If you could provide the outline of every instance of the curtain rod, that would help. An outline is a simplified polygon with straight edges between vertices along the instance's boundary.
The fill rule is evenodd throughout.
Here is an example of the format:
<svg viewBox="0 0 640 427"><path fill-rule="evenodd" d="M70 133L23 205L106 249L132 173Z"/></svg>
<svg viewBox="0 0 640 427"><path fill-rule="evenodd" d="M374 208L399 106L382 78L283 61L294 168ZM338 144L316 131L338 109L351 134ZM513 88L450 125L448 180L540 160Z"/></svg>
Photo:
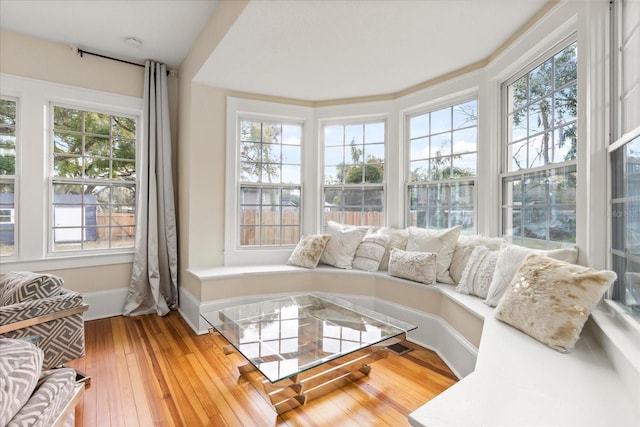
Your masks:
<svg viewBox="0 0 640 427"><path fill-rule="evenodd" d="M78 48L72 48L75 52L75 53L79 54L82 59L85 54L119 62L144 68L146 64L142 64L121 59L92 52ZM167 76L176 74L174 70L168 70L168 68L166 72Z"/></svg>

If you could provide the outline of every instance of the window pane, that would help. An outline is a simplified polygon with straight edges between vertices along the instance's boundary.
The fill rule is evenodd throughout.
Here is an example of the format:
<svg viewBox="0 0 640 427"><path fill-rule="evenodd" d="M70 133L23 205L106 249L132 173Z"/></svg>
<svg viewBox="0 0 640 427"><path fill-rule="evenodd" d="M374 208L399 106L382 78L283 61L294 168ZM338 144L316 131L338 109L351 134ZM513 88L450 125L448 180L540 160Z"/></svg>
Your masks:
<svg viewBox="0 0 640 427"><path fill-rule="evenodd" d="M577 44L573 43L559 53L554 56L554 69L555 87L558 88L577 79Z"/></svg>
<svg viewBox="0 0 640 427"><path fill-rule="evenodd" d="M542 97L551 92L553 88L552 71L552 61L548 60L534 69L534 70L529 73L529 99L534 100Z"/></svg>
<svg viewBox="0 0 640 427"><path fill-rule="evenodd" d="M16 237L15 231L16 227L15 185L10 181L0 181L0 256L10 256L15 253Z"/></svg>
<svg viewBox="0 0 640 427"><path fill-rule="evenodd" d="M429 148L430 146L429 137L414 139L410 141L410 159L412 160L430 158L430 152Z"/></svg>
<svg viewBox="0 0 640 427"><path fill-rule="evenodd" d="M282 162L284 163L301 164L301 150L300 146L282 146Z"/></svg>
<svg viewBox="0 0 640 427"><path fill-rule="evenodd" d="M477 126L477 101L473 100L463 104L459 104L452 107L453 111L453 122L452 129L458 129L466 127Z"/></svg>
<svg viewBox="0 0 640 427"><path fill-rule="evenodd" d="M425 136L430 133L429 128L430 130L429 123L429 114L423 114L423 115L412 117L410 119L410 138L417 138Z"/></svg>
<svg viewBox="0 0 640 427"><path fill-rule="evenodd" d="M477 128L471 128L467 129L453 132L453 153L457 154L475 152L477 151Z"/></svg>
<svg viewBox="0 0 640 427"><path fill-rule="evenodd" d="M429 172L429 160L425 161L414 161L410 163L409 178L409 182L423 182L428 180Z"/></svg>
<svg viewBox="0 0 640 427"><path fill-rule="evenodd" d="M451 129L452 109L450 108L446 108L437 111L431 112L430 115L431 134L434 134L449 130Z"/></svg>
<svg viewBox="0 0 640 427"><path fill-rule="evenodd" d="M51 226L54 251L69 251L134 247L136 200L136 120L132 118L76 109L53 106L53 116L54 128L52 133L53 157L53 178L52 188L54 195L51 217L53 221ZM55 178L65 178L65 182Z"/></svg>
<svg viewBox="0 0 640 427"><path fill-rule="evenodd" d="M385 124L381 122L379 123L371 123L365 124L365 136L364 140L365 144L375 143L379 143L384 144L385 140Z"/></svg>

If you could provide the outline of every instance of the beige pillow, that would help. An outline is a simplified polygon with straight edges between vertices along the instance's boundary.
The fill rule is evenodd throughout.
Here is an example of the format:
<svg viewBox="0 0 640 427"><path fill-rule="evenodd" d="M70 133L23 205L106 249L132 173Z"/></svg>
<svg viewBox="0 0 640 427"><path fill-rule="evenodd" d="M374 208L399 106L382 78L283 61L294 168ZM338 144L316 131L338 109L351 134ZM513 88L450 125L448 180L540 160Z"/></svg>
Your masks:
<svg viewBox="0 0 640 427"><path fill-rule="evenodd" d="M389 275L427 284L431 284L435 282L437 269L437 254L428 252L409 252L393 248L391 252L389 263Z"/></svg>
<svg viewBox="0 0 640 427"><path fill-rule="evenodd" d="M485 246L476 246L470 256L461 278L456 288L457 292L464 294L474 295L484 299L487 297L488 290L496 267L496 263L498 256L498 251L491 250Z"/></svg>
<svg viewBox="0 0 640 427"><path fill-rule="evenodd" d="M313 235L303 236L292 253L287 262L290 265L298 266L312 269L316 267L326 246L326 245L330 238L329 234L320 234L318 235Z"/></svg>
<svg viewBox="0 0 640 427"><path fill-rule="evenodd" d="M574 348L586 320L603 295L617 276L613 271L597 271L590 268L552 259L539 254L530 254L522 263L495 310L495 317L513 326L552 348L561 352L570 352Z"/></svg>
<svg viewBox="0 0 640 427"><path fill-rule="evenodd" d="M385 235L376 233L368 233L362 240L357 250L352 264L353 268L366 271L373 272L378 271L382 259L386 251L388 239Z"/></svg>
<svg viewBox="0 0 640 427"><path fill-rule="evenodd" d="M380 263L379 270L383 271L387 271L388 267L391 249L395 248L405 250L409 234L408 229L399 229L387 227L382 227L375 232L386 237L388 241L386 247L385 253Z"/></svg>
<svg viewBox="0 0 640 427"><path fill-rule="evenodd" d="M510 244L500 249L495 271L489 289L485 303L493 307L496 306L507 287L511 282L518 268L524 259L531 253L535 253L547 256L551 258L571 263L576 263L578 254L577 247L571 248L541 251L523 247L516 245Z"/></svg>
<svg viewBox="0 0 640 427"><path fill-rule="evenodd" d="M359 227L344 225L333 221L329 221L326 232L331 236L320 259L322 263L345 269L351 269L353 260L358 247L367 231L367 227Z"/></svg>
<svg viewBox="0 0 640 427"><path fill-rule="evenodd" d="M457 226L447 229L426 229L415 227L409 227L409 237L407 243L406 250L416 252L432 252L437 254L437 269L436 278L438 282L450 284L454 284L453 280L450 275L449 270L456 243L458 239L462 226Z"/></svg>
<svg viewBox="0 0 640 427"><path fill-rule="evenodd" d="M461 233L456 244L449 271L451 277L456 284L459 283L470 256L474 249L478 246L484 246L493 251L498 251L505 242L503 238L491 238L478 235L462 235Z"/></svg>

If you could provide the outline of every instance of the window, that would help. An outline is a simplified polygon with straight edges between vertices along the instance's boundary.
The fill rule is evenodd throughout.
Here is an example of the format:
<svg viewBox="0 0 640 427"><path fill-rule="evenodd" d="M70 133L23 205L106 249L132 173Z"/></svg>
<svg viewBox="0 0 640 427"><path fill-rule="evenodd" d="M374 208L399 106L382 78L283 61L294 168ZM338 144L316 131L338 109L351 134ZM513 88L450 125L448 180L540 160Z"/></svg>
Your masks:
<svg viewBox="0 0 640 427"><path fill-rule="evenodd" d="M474 191L477 166L477 101L473 100L445 108L409 117L408 142L409 159L408 182L408 225L426 228L446 228L462 224L464 232L470 233L474 231Z"/></svg>
<svg viewBox="0 0 640 427"><path fill-rule="evenodd" d="M17 123L16 100L3 97L0 100L0 256L11 256L15 254L16 240L15 201L17 200L16 193L16 156L17 144L16 131Z"/></svg>
<svg viewBox="0 0 640 427"><path fill-rule="evenodd" d="M503 95L505 99L506 142L504 146L506 154L502 177L502 216L503 234L516 243L531 247L557 247L576 243L576 156L578 141L576 122L577 110L577 45L575 42L564 47L524 73L503 85Z"/></svg>
<svg viewBox="0 0 640 427"><path fill-rule="evenodd" d="M52 168L51 238L53 251L98 250L133 247L135 236L136 188L136 158L137 124L135 118L101 112L90 111L57 105L51 107L53 128L51 136L53 157Z"/></svg>
<svg viewBox="0 0 640 427"><path fill-rule="evenodd" d="M323 126L324 155L323 222L324 226L331 220L346 224L380 226L384 225L384 189L385 121L373 121L375 122L329 125Z"/></svg>
<svg viewBox="0 0 640 427"><path fill-rule="evenodd" d="M640 3L621 0L617 0L613 2L613 22L612 29L614 74L618 78L613 80L612 96L613 122L612 130L614 135L614 140L610 146L611 196L611 267L618 275L610 297L617 301L640 319L640 95L640 73L637 65L640 48Z"/></svg>
<svg viewBox="0 0 640 427"><path fill-rule="evenodd" d="M300 240L301 220L301 157L302 125L295 123L269 122L260 120L240 119L240 179L239 210L240 246L271 246L294 245Z"/></svg>

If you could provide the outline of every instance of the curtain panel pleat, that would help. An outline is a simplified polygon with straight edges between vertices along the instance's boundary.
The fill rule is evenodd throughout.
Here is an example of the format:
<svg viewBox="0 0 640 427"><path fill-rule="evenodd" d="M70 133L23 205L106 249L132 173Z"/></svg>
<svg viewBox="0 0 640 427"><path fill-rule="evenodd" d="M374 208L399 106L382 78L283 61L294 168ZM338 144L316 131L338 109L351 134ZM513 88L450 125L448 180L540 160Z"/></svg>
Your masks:
<svg viewBox="0 0 640 427"><path fill-rule="evenodd" d="M140 315L154 312L162 316L178 306L177 271L177 237L172 170L170 125L166 65L147 60L145 67L143 124L143 143L140 151L139 184L137 198L136 229L135 241L136 245L132 275L124 311L124 315Z"/></svg>

